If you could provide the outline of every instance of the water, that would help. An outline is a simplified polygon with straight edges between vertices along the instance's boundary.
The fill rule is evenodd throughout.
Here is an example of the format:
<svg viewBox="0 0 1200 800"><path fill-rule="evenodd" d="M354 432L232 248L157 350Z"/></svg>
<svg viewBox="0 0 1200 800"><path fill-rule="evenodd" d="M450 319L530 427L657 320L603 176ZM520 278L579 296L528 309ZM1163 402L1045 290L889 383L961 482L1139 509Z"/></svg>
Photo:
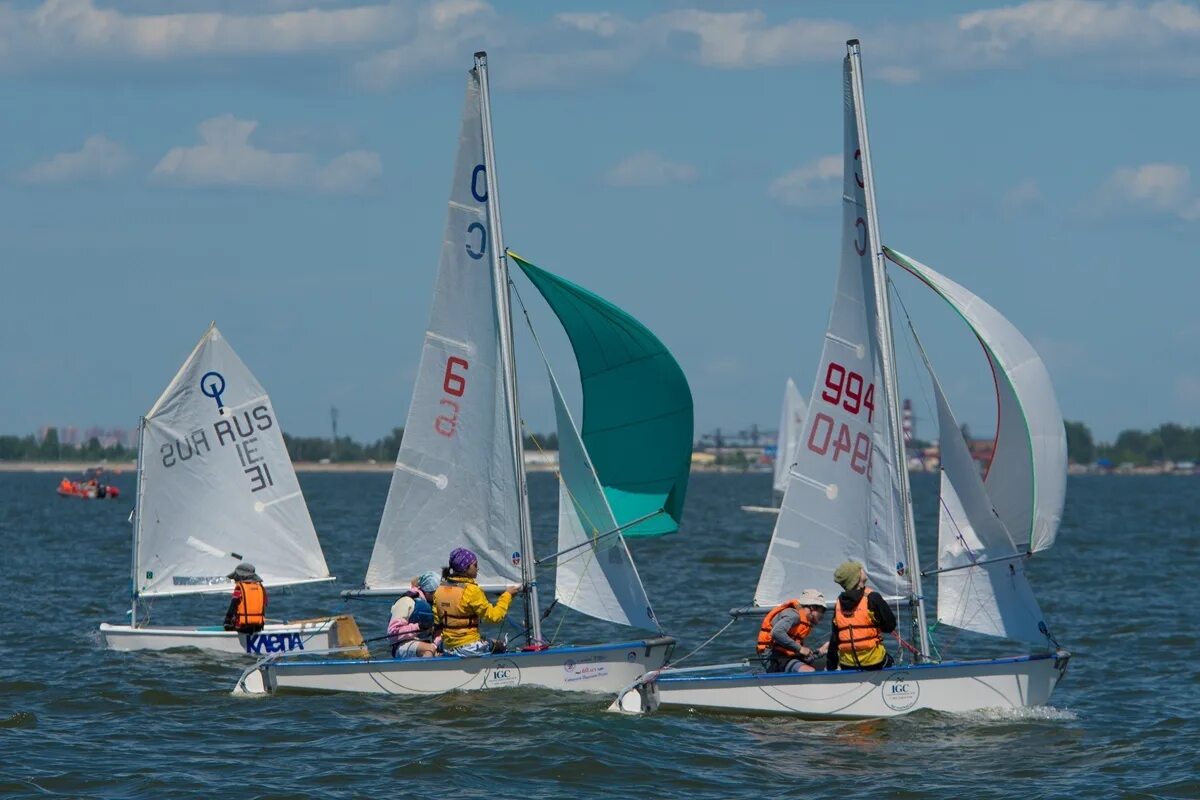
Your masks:
<svg viewBox="0 0 1200 800"><path fill-rule="evenodd" d="M1192 624L1200 550L1200 480L1170 477L1072 477L1058 546L1030 565L1030 576L1055 633L1075 657L1049 708L956 715L925 713L887 721L815 723L782 718L671 712L637 718L605 713L608 698L520 689L419 699L342 695L235 698L229 692L244 661L194 653L124 654L100 650L96 629L101 621L120 621L127 606L132 475L117 477L123 496L116 502L61 500L53 494L58 475L0 474L3 622L0 628L0 796L137 798L230 796L254 798L400 796L423 797L785 797L834 791L839 798L1050 797L1200 797L1196 752L1200 743L1200 654ZM697 474L692 479L683 534L632 544L655 609L685 654L729 621L725 610L749 601L774 520L738 511L741 503L763 503L769 495L769 476ZM300 476L332 571L353 586L364 572L390 477L385 474L307 474ZM298 617L349 608L368 635L383 632L387 603L342 603L328 584L272 593L272 611ZM152 612L161 623L220 622L227 601L215 597L159 601ZM532 510L547 553L555 516L553 476L531 475ZM695 661L728 661L748 651L755 627L744 621L706 648ZM562 628L564 638L588 642L626 636L614 628L571 615ZM935 482L926 478L916 482L918 525L933 521ZM951 655L975 655L965 639L953 644ZM546 627L553 634L560 618L557 611Z"/></svg>

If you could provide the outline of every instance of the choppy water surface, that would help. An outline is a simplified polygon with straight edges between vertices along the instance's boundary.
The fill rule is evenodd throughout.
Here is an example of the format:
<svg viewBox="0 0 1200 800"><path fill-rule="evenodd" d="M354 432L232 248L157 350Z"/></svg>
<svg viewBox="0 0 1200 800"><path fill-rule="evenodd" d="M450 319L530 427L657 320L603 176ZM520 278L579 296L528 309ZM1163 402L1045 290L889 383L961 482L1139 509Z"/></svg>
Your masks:
<svg viewBox="0 0 1200 800"><path fill-rule="evenodd" d="M117 502L62 501L54 495L57 475L0 474L0 532L4 621L0 633L0 794L7 797L363 797L793 797L811 793L839 797L1200 797L1200 649L1196 645L1194 579L1200 569L1200 482L1193 478L1071 478L1059 544L1030 565L1030 577L1057 636L1074 654L1070 672L1046 709L956 716L925 713L889 721L817 723L770 717L667 712L640 718L604 713L609 698L521 689L420 699L333 695L234 698L229 692L244 662L195 653L123 654L100 650L96 629L101 621L121 621L127 608L132 475L119 477L124 496ZM773 518L742 513L737 506L767 500L770 477L699 474L692 479L683 534L631 544L658 616L687 653L727 622L726 609L750 601ZM337 600L336 587L357 585L366 568L389 475L307 474L301 480L337 584L273 591L272 612L297 617L349 609L368 636L383 632L388 605ZM153 619L163 623L219 623L227 601L214 597L157 602ZM548 553L555 517L553 476L532 475L533 512L543 551ZM705 649L694 661L733 660L750 650L755 626L743 621ZM627 637L618 630L571 614L559 638L584 642ZM934 481L918 480L918 526L932 531ZM978 654L960 642L943 641L954 657ZM557 610L546 625L552 634L561 618Z"/></svg>

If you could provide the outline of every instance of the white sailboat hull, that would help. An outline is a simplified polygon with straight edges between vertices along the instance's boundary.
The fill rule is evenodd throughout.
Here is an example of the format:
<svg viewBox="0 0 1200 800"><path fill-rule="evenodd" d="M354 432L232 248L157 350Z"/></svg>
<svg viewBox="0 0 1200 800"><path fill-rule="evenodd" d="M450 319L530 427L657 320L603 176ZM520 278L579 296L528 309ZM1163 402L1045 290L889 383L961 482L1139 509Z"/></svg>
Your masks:
<svg viewBox="0 0 1200 800"><path fill-rule="evenodd" d="M847 671L796 673L761 673L746 675L695 677L652 676L618 698L619 710L636 713L666 707L788 715L812 719L849 719L894 717L918 711L964 712L988 708L1015 708L1044 705L1066 671L1070 654L1062 650L1055 654L898 667L872 672Z"/></svg>
<svg viewBox="0 0 1200 800"><path fill-rule="evenodd" d="M102 624L99 631L104 648L118 651L161 650L191 648L258 657L272 653L298 653L314 650L324 650L361 643L361 637L356 641L339 641L339 639L353 639L344 628L339 638L339 620L348 620L353 625L353 619L346 617L329 617L317 619L266 625L260 633L242 634L225 630L220 626L188 627L134 627L127 625ZM357 633L357 627L353 626L353 635Z"/></svg>
<svg viewBox="0 0 1200 800"><path fill-rule="evenodd" d="M306 661L302 660L266 661L243 675L234 693L267 694L285 690L335 691L398 695L428 695L456 691L474 691L527 686L563 691L615 693L638 679L644 672L659 669L667 662L676 641L668 636L653 639L601 645L553 648L536 652L516 652L470 657Z"/></svg>

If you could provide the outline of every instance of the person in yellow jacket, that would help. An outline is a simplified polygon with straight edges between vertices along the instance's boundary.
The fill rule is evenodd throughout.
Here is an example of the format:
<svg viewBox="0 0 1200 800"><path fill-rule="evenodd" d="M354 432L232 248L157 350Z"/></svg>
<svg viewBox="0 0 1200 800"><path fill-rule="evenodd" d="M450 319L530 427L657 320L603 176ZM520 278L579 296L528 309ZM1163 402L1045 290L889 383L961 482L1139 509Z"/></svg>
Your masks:
<svg viewBox="0 0 1200 800"><path fill-rule="evenodd" d="M467 548L456 548L450 554L448 567L443 568L443 581L435 591L433 601L435 626L441 631L443 651L449 655L476 655L494 652L503 652L503 642L484 640L479 631L480 620L495 624L504 621L513 598L521 587L510 584L494 605L488 602L483 590L476 582L478 571L478 558Z"/></svg>
<svg viewBox="0 0 1200 800"><path fill-rule="evenodd" d="M862 564L856 561L845 561L834 571L834 580L844 589L835 604L835 611L827 654L827 670L877 670L892 666L893 660L883 643L884 634L893 632L897 625L895 614L880 594L867 587L867 575Z"/></svg>

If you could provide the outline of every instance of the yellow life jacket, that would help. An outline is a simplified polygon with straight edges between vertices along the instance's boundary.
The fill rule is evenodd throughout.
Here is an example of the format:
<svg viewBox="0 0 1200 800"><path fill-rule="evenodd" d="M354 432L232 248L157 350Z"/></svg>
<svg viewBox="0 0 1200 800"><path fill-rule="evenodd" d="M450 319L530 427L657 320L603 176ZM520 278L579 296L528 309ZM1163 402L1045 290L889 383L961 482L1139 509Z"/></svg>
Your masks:
<svg viewBox="0 0 1200 800"><path fill-rule="evenodd" d="M440 585L434 593L433 604L435 612L435 623L445 631L450 631L460 636L472 630L478 631L480 620L474 612L464 606L463 599L467 584L456 582L447 582Z"/></svg>

